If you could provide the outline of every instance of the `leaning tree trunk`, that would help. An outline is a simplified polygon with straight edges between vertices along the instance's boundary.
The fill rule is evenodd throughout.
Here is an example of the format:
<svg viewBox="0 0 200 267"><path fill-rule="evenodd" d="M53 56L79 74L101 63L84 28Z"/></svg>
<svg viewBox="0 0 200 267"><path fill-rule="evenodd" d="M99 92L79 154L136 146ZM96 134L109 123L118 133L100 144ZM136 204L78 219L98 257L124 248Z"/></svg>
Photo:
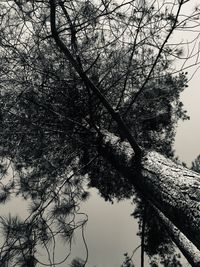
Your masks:
<svg viewBox="0 0 200 267"><path fill-rule="evenodd" d="M84 72L81 64L77 58L74 58L70 51L61 39L57 30L56 19L56 4L54 0L50 0L50 22L52 35L58 47L64 54L81 78L85 85L100 101L125 135L129 143L120 143L118 138L107 133L106 137L103 140L102 145L99 149L100 153L110 161L113 165L117 169L130 180L131 183L154 205L160 210L162 210L163 214L178 227L197 248L200 249L200 234L199 230L200 226L200 175L197 174L177 164L157 153L152 151L148 151L142 155L140 148L121 118L119 114L115 111L106 98L87 76L86 72ZM134 166L134 155L133 150L135 150L137 156L141 156L141 162L140 166Z"/></svg>
<svg viewBox="0 0 200 267"><path fill-rule="evenodd" d="M163 215L187 237L187 240L191 241L192 246L190 249L186 244L185 247L192 250L193 255L196 255L197 262L195 260L193 266L200 266L200 175L197 173L182 166L154 151L145 151L142 156L140 164L136 166L136 162L134 159L134 153L130 145L125 142L120 142L119 138L109 133L105 133L99 152L119 171L128 178L131 183L142 193L144 197L148 200L158 209L162 211Z"/></svg>
<svg viewBox="0 0 200 267"><path fill-rule="evenodd" d="M188 261L191 265L192 266L196 267L200 266L200 253L196 246L173 224L162 212L151 203L149 203L154 209L154 210L163 224L164 224L169 234L174 242L178 247Z"/></svg>

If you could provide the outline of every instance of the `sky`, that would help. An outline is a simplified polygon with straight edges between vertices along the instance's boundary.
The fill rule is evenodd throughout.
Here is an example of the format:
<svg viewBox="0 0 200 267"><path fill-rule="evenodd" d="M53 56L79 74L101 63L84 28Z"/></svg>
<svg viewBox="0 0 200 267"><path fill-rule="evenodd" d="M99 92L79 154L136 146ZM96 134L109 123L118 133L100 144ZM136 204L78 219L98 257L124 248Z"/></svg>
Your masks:
<svg viewBox="0 0 200 267"><path fill-rule="evenodd" d="M189 83L189 87L181 94L181 98L185 108L187 112L191 119L187 121L180 121L178 124L176 137L174 147L176 151L176 155L179 156L180 160L185 162L189 167L192 161L200 154L200 69Z"/></svg>
<svg viewBox="0 0 200 267"><path fill-rule="evenodd" d="M174 145L174 148L179 159L184 162L190 167L192 162L200 153L200 123L199 125L200 117L200 73L199 64L198 64L185 70L185 71L189 72L187 76L189 81L188 86L181 94L181 99L184 105L185 109L190 117L190 120L186 121L179 121ZM188 42L195 39L195 37L198 37L197 41L187 45L183 46L183 56L186 56L191 53L199 55L200 44L199 41L200 28L199 27L195 28L194 27L194 31L190 31L184 32L185 31L175 32L174 36L171 42L179 43ZM191 0L187 2L183 11L186 14L193 11L194 7L199 6L199 2L196 0ZM194 55L191 60L186 63L184 67L190 66L200 59ZM175 63L178 69L182 62L177 60Z"/></svg>
<svg viewBox="0 0 200 267"><path fill-rule="evenodd" d="M137 235L138 226L137 221L133 219L130 215L134 210L134 206L131 205L131 200L128 200L113 204L106 202L98 196L97 190L93 189L89 200L81 206L81 211L87 213L89 218L85 232L85 236L89 251L89 255L87 267L119 267L123 260L123 255L126 251L130 256L133 250L140 244L140 240ZM190 121L179 122L174 146L177 156L179 156L180 160L186 162L189 167L191 163L200 153L200 77L200 71L197 71L193 79L189 82L189 86L181 95L182 101L190 117ZM63 263L60 267L66 267L71 260L76 257L84 258L86 254L85 247L81 238L80 237L80 232L77 232L73 240L72 255L67 263ZM0 214L2 215L8 212L16 213L16 206L17 208L17 214L25 214L25 204L19 199L15 199L8 204L8 206L0 206ZM62 242L59 243L57 254L62 257L67 253L66 248ZM140 250L138 250L133 259L139 265ZM189 77L197 69L195 67L189 71ZM193 5L198 2L192 0ZM43 253L41 250L41 258L43 257ZM191 36L185 37L189 39ZM177 38L182 38L179 35ZM185 263L184 267L188 265Z"/></svg>

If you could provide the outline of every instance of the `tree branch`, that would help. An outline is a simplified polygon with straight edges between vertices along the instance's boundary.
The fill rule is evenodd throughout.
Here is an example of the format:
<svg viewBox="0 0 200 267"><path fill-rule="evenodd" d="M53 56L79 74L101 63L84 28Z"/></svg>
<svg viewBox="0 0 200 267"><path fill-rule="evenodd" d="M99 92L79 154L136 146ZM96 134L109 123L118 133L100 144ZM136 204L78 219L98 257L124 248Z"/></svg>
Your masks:
<svg viewBox="0 0 200 267"><path fill-rule="evenodd" d="M87 88L89 88L96 96L101 102L113 119L118 125L121 130L124 134L134 151L137 157L140 158L141 154L141 149L137 143L135 139L130 132L130 131L120 116L120 114L113 109L109 102L106 98L93 83L82 69L78 63L74 58L67 47L66 46L60 38L56 28L56 7L55 2L54 0L50 0L50 13L51 29L52 35L57 45L72 65L79 75Z"/></svg>

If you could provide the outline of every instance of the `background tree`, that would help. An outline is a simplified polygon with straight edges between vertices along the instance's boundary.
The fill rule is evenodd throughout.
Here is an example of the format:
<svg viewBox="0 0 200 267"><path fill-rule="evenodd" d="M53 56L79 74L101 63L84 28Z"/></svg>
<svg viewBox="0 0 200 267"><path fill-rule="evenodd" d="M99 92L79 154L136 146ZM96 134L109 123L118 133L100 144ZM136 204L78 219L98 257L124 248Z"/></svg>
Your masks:
<svg viewBox="0 0 200 267"><path fill-rule="evenodd" d="M200 171L200 154L192 163L192 169L195 171L199 173Z"/></svg>
<svg viewBox="0 0 200 267"><path fill-rule="evenodd" d="M86 263L82 260L78 258L74 258L76 259L73 259L70 266L73 267L83 267L85 264Z"/></svg>

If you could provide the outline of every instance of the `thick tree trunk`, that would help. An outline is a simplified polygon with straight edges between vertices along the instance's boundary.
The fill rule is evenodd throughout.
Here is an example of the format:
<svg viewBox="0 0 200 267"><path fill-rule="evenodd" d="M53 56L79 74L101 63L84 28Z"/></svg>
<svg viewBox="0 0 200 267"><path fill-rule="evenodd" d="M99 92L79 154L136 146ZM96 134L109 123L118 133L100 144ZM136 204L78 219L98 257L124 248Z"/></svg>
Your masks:
<svg viewBox="0 0 200 267"><path fill-rule="evenodd" d="M129 179L129 180L143 195L147 199L157 208L183 233L194 246L195 253L200 259L200 175L178 164L158 153L154 151L145 151L142 156L140 165L135 167L134 153L130 145L125 142L120 142L119 138L109 133L106 133L103 139L103 144L99 152L120 172ZM200 262L194 265L195 266L200 266Z"/></svg>
<svg viewBox="0 0 200 267"><path fill-rule="evenodd" d="M147 152L142 161L142 174L140 182L139 180L138 186L144 193L166 216L168 218L196 245L199 250L200 248L200 175L174 162L155 152Z"/></svg>

